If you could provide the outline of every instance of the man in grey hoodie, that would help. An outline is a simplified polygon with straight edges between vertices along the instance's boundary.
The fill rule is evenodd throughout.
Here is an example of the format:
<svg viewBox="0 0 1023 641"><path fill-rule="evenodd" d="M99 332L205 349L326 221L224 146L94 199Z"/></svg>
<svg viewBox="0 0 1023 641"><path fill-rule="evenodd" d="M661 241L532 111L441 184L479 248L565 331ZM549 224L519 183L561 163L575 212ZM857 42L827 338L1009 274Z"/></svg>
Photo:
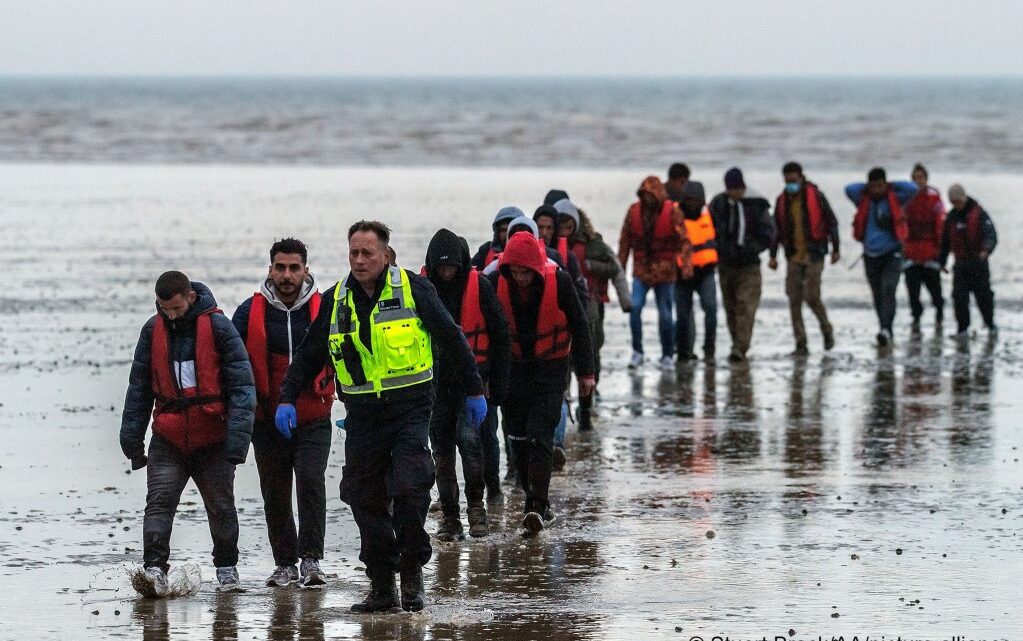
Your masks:
<svg viewBox="0 0 1023 641"><path fill-rule="evenodd" d="M323 556L326 509L325 475L331 443L331 411L334 394L334 374L326 367L300 396L296 404L298 427L289 435L278 432L273 421L281 385L293 356L320 309L320 294L307 267L307 247L297 239L288 238L275 242L271 248L268 275L257 292L238 307L232 321L245 343L253 369L258 400L252 441L259 475L269 539L277 568L266 581L267 586L286 586L295 581L307 587L322 586L326 581L318 562ZM296 533L292 507L293 480L298 494L298 529Z"/></svg>

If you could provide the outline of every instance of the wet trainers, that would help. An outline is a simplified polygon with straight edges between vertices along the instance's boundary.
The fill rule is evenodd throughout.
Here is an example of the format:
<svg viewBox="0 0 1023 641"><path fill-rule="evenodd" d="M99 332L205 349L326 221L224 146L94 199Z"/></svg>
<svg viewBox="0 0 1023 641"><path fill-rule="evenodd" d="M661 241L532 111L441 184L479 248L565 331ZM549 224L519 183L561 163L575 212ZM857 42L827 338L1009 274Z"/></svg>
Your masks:
<svg viewBox="0 0 1023 641"><path fill-rule="evenodd" d="M567 455L565 449L560 446L555 446L553 452L553 469L558 470L563 469L567 461Z"/></svg>
<svg viewBox="0 0 1023 641"><path fill-rule="evenodd" d="M889 346L892 342L892 335L889 329L883 329L876 335L877 345L880 347L884 347Z"/></svg>
<svg viewBox="0 0 1023 641"><path fill-rule="evenodd" d="M480 503L470 505L467 510L469 525L469 535L474 538L480 538L488 536L489 532L489 526L487 510L480 501Z"/></svg>
<svg viewBox="0 0 1023 641"><path fill-rule="evenodd" d="M300 571L301 577L300 586L308 588L313 587L320 587L326 584L325 577L320 567L317 559L311 558L306 558L301 561Z"/></svg>
<svg viewBox="0 0 1023 641"><path fill-rule="evenodd" d="M288 566L277 566L273 573L267 579L265 583L266 587L286 587L291 583L299 579L299 573L298 568L294 565Z"/></svg>
<svg viewBox="0 0 1023 641"><path fill-rule="evenodd" d="M146 567L141 577L141 581L135 583L136 590L145 597L154 598L165 597L169 591L169 587L165 571L159 567Z"/></svg>
<svg viewBox="0 0 1023 641"><path fill-rule="evenodd" d="M219 583L218 590L222 592L237 591L241 589L239 575L235 566L228 567L216 567L216 576Z"/></svg>
<svg viewBox="0 0 1023 641"><path fill-rule="evenodd" d="M444 542L448 542L461 541L465 538L463 526L459 517L444 517L435 535L438 540Z"/></svg>
<svg viewBox="0 0 1023 641"><path fill-rule="evenodd" d="M556 519L556 515L549 506L545 511L542 516L543 524L545 528L548 527L554 523Z"/></svg>
<svg viewBox="0 0 1023 641"><path fill-rule="evenodd" d="M637 369L644 361L644 357L643 353L637 352L634 351L628 366L628 369L633 370Z"/></svg>
<svg viewBox="0 0 1023 641"><path fill-rule="evenodd" d="M659 366L662 371L673 371L675 367L674 359L670 355L666 355L661 358L659 362Z"/></svg>
<svg viewBox="0 0 1023 641"><path fill-rule="evenodd" d="M522 522L523 534L526 536L532 536L537 534L544 529L544 523L540 514L536 512L528 512L525 516Z"/></svg>

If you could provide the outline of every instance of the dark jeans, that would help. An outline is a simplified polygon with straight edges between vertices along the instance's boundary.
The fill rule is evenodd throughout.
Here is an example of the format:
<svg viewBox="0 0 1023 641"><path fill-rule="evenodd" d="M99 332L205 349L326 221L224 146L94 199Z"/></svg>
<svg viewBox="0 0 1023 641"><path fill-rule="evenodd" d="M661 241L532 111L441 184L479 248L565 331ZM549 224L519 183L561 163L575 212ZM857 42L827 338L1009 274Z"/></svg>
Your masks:
<svg viewBox="0 0 1023 641"><path fill-rule="evenodd" d="M340 486L340 498L350 506L359 529L361 542L360 559L366 566L368 576L378 567L397 571L401 557L412 558L425 566L432 554L430 539L424 527L430 503L430 490L435 480L435 466L429 447L429 434L432 398L427 396L413 399L382 404L347 402L345 458Z"/></svg>
<svg viewBox="0 0 1023 641"><path fill-rule="evenodd" d="M500 491L500 446L497 434L498 428L498 407L488 404L488 413L480 428L480 436L484 483L489 493L496 493Z"/></svg>
<svg viewBox="0 0 1023 641"><path fill-rule="evenodd" d="M940 271L923 265L914 264L905 270L905 278L913 320L919 320L923 313L923 306L920 299L921 286L926 287L936 311L936 318L940 320L943 316L944 301L942 291Z"/></svg>
<svg viewBox="0 0 1023 641"><path fill-rule="evenodd" d="M716 342L716 313L717 307L715 271L711 269L699 276L688 280L680 280L676 282L675 294L676 298L676 347L680 356L692 354L695 346L696 331L692 297L694 293L698 295L704 315L704 332L703 351L714 352Z"/></svg>
<svg viewBox="0 0 1023 641"><path fill-rule="evenodd" d="M901 273L902 255L897 252L884 256L875 257L863 256L865 271L872 293L874 307L879 321L880 329L892 331L896 309L896 293Z"/></svg>
<svg viewBox="0 0 1023 641"><path fill-rule="evenodd" d="M526 496L524 511L544 514L549 504L549 487L552 473L553 461L554 432L561 416L563 397L562 392L545 392L526 395L509 396L505 405L506 427L511 445L511 450L518 478Z"/></svg>
<svg viewBox="0 0 1023 641"><path fill-rule="evenodd" d="M672 317L672 307L673 283L666 283L650 285L635 277L633 283L630 319L633 352L644 353L642 337L642 311L647 299L648 292L653 288L658 316L658 328L662 351L662 356L671 356L674 352L674 329Z"/></svg>
<svg viewBox="0 0 1023 641"><path fill-rule="evenodd" d="M321 559L323 554L326 512L325 472L328 464L331 441L331 423L329 418L301 426L294 431L292 440L285 440L271 422L255 421L252 440L259 477L269 538L275 562L279 566L293 565L303 558ZM298 529L296 533L292 504L292 490L293 480L297 492L298 514Z"/></svg>
<svg viewBox="0 0 1023 641"><path fill-rule="evenodd" d="M458 481L455 462L456 448L461 459L467 505L482 502L484 494L483 459L480 432L469 424L466 413L465 398L453 398L439 393L434 402L430 425L430 440L436 467L437 485L444 517L460 517Z"/></svg>
<svg viewBox="0 0 1023 641"><path fill-rule="evenodd" d="M149 445L147 473L147 495L143 527L144 567L160 567L167 571L173 521L181 495L190 478L194 481L204 502L213 543L213 560L216 567L236 566L238 559L238 540L239 528L233 493L235 464L227 462L222 444L184 454L159 436L154 434Z"/></svg>
<svg viewBox="0 0 1023 641"><path fill-rule="evenodd" d="M972 292L986 327L994 327L994 295L990 285L990 272L988 262L979 260L957 260L953 269L953 287L952 294L959 332L967 330L970 324L969 298Z"/></svg>

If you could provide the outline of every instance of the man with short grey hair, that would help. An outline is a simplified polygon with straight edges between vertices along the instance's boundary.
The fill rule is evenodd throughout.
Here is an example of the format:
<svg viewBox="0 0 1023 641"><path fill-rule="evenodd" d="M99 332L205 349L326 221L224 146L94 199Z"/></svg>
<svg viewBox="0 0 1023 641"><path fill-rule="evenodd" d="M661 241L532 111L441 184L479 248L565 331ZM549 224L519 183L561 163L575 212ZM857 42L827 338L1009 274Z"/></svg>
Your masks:
<svg viewBox="0 0 1023 641"><path fill-rule="evenodd" d="M953 270L953 300L957 322L957 338L967 338L970 322L969 297L972 292L984 322L992 336L998 332L994 320L994 295L990 286L989 257L997 245L997 234L990 216L973 198L969 197L962 185L954 184L949 189L949 198L953 207L946 217L942 239L940 262L944 266L950 253L955 254L955 264Z"/></svg>

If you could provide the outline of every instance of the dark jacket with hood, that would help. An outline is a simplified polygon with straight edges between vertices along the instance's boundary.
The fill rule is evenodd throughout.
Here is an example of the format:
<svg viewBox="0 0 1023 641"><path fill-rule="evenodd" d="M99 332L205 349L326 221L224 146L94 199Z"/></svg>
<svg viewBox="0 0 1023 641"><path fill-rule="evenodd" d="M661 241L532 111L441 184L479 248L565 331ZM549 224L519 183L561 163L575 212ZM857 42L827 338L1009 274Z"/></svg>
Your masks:
<svg viewBox="0 0 1023 641"><path fill-rule="evenodd" d="M267 350L272 354L286 355L291 359L304 338L311 322L309 300L318 289L311 274L304 283L298 298L290 309L281 301L272 280L266 278L257 294L253 295L266 298L266 309L265 318ZM232 322L239 333L243 342L247 342L249 321L254 297L250 297L239 306L232 317ZM276 390L272 390L270 399L260 399L260 409L271 422L276 410ZM321 298L321 305L326 306L327 301Z"/></svg>
<svg viewBox="0 0 1023 641"><path fill-rule="evenodd" d="M584 309L589 303L590 296L588 284L576 255L570 250L567 255L567 261L562 257L557 248L558 238L557 234L559 215L557 211L552 205L540 205L534 214L533 221L542 216L548 216L554 221L555 235L551 242L546 244L548 256L554 260L561 268L568 272L580 297L580 301Z"/></svg>
<svg viewBox="0 0 1023 641"><path fill-rule="evenodd" d="M460 329L439 298L436 290L429 280L406 269L417 314L431 337L433 347L446 355L449 366L455 370L460 392L470 396L482 395L484 390L473 355ZM321 312L310 326L293 359L281 388L280 402L293 404L302 390L308 387L322 369L331 362L328 345L330 319L334 301L336 284L324 292ZM381 406L397 402L417 402L432 403L434 389L432 384L424 383L396 389L385 390L380 395L370 394L341 395L338 383L339 395L346 405ZM389 270L384 269L379 276L373 296L368 295L354 277L348 275L347 283L355 305L362 343L371 349L369 316L378 301Z"/></svg>
<svg viewBox="0 0 1023 641"><path fill-rule="evenodd" d="M524 359L511 362L508 395L519 396L542 392L564 392L570 359L578 377L592 377L594 373L591 338L585 313L569 274L560 268L556 272L558 291L558 306L565 314L572 340L570 357L552 360L535 359L534 353L537 319L540 308L544 280L542 276L546 260L532 237L523 235L529 242L509 243L508 251L503 254L498 271L488 275L496 291L500 277L508 280L515 325ZM511 263L527 267L538 274L527 292L520 292L510 272Z"/></svg>
<svg viewBox="0 0 1023 641"><path fill-rule="evenodd" d="M719 265L731 267L758 265L760 261L759 254L770 247L775 241L775 225L770 213L770 204L767 199L751 190L747 190L746 196L737 202L733 201L723 192L714 197L708 207L712 217L716 236L716 245L719 256ZM739 217L740 210L743 215L741 221Z"/></svg>
<svg viewBox="0 0 1023 641"><path fill-rule="evenodd" d="M251 439L256 401L256 393L249 358L243 342L231 321L224 314L214 313L211 318L215 346L221 358L221 386L227 411L226 441L224 447L227 460L238 465L245 461ZM135 351L125 401L120 432L120 443L124 454L129 460L141 456L145 450L145 437L154 407L155 397L151 383L151 365L152 337L156 319L154 315L143 326ZM173 321L164 318L168 332L170 357L176 362L194 361L196 351L195 320L198 315L217 306L213 293L203 283L191 282L192 287L197 296L196 301L183 318ZM157 305L157 314L162 314Z"/></svg>
<svg viewBox="0 0 1023 641"><path fill-rule="evenodd" d="M425 266L427 278L433 283L441 300L455 322L460 322L465 287L472 268L466 246L459 236L447 229L440 229L431 240L427 252ZM507 391L510 357L510 333L491 281L477 271L471 275L478 279L480 308L487 330L489 342L487 363L478 365L479 372L490 393L489 403L496 405L502 402ZM445 364L457 361L434 344L435 381L440 395L460 388L457 368ZM436 267L443 264L454 265L458 270L452 282L443 281L434 274Z"/></svg>

